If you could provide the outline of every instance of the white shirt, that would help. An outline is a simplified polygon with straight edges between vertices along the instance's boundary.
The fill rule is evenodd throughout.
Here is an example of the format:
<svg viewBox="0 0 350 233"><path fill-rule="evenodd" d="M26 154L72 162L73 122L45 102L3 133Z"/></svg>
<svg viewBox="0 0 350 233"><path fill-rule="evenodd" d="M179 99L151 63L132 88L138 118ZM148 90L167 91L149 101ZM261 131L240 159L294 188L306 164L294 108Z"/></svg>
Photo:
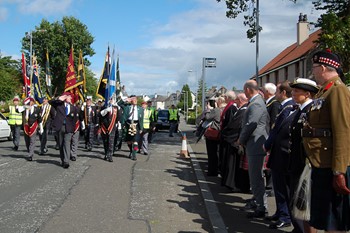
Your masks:
<svg viewBox="0 0 350 233"><path fill-rule="evenodd" d="M138 109L136 105L132 105L130 109L129 115L130 115L128 119L128 120L132 120L137 121L138 119Z"/></svg>

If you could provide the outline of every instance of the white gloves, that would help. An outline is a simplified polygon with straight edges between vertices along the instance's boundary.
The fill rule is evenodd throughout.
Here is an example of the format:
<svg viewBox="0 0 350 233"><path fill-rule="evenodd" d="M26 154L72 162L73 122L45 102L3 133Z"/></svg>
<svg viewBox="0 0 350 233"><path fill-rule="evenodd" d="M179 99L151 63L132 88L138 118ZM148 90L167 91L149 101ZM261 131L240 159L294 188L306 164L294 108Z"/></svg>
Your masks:
<svg viewBox="0 0 350 233"><path fill-rule="evenodd" d="M81 129L84 130L85 130L85 122L83 121L81 121Z"/></svg>
<svg viewBox="0 0 350 233"><path fill-rule="evenodd" d="M43 131L43 126L41 122L39 125L39 134L42 135L44 130Z"/></svg>

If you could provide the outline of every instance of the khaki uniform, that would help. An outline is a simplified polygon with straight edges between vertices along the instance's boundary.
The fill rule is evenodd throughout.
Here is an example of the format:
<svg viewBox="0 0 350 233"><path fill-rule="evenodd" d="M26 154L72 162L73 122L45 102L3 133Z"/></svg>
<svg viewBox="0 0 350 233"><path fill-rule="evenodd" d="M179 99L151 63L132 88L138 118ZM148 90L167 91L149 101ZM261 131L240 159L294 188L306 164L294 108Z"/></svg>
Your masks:
<svg viewBox="0 0 350 233"><path fill-rule="evenodd" d="M346 86L341 81L339 77L334 77L322 86L320 90L317 94L314 99L303 130L303 143L307 154L313 166L319 168L330 168L334 171L346 173L347 168L350 164L350 92ZM305 136L308 132L309 136Z"/></svg>

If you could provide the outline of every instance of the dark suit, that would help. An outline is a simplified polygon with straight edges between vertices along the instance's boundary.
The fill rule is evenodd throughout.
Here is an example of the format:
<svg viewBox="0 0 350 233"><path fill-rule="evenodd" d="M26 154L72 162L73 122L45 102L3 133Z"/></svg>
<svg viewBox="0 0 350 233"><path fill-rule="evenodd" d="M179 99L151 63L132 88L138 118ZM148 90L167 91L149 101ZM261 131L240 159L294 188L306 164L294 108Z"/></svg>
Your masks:
<svg viewBox="0 0 350 233"><path fill-rule="evenodd" d="M93 149L92 148L94 135L94 128L97 123L98 117L96 112L96 108L92 106L84 106L81 111L83 111L81 113L83 117L85 126L84 138L85 140L85 148L89 150Z"/></svg>
<svg viewBox="0 0 350 233"><path fill-rule="evenodd" d="M69 111L67 116L66 113L65 102L62 101L57 99L48 101L54 107L56 111L56 115L54 120L52 124L53 128L57 133L58 137L58 143L60 147L60 157L63 164L66 163L68 165L71 154L71 144L72 134L74 133L75 129L76 122L79 116L78 108L71 104L66 104L69 105Z"/></svg>
<svg viewBox="0 0 350 233"><path fill-rule="evenodd" d="M272 127L275 122L277 116L280 111L280 105L281 105L279 101L277 100L275 96L274 95L267 103L266 101L266 106L270 119L270 128L272 128Z"/></svg>
<svg viewBox="0 0 350 233"><path fill-rule="evenodd" d="M280 221L287 223L291 223L291 217L289 211L289 206L290 200L288 190L289 190L288 185L287 173L288 169L287 169L289 160L290 136L289 131L290 125L293 119L290 115L290 112L294 110L293 102L294 101L290 100L282 106L281 112L277 116L275 123L269 135L268 139L265 143L266 147L265 148L270 151L269 159L267 165L271 170L273 185L273 189L275 194L276 208L275 216L279 218ZM267 145L271 142L271 146Z"/></svg>
<svg viewBox="0 0 350 233"><path fill-rule="evenodd" d="M55 118L56 112L54 108L49 104L45 105L47 106L42 105L40 111L43 121L43 132L40 136L39 134L40 144L40 153L42 154L46 152L47 150L47 145L46 147L47 141L48 133L51 127L53 119Z"/></svg>

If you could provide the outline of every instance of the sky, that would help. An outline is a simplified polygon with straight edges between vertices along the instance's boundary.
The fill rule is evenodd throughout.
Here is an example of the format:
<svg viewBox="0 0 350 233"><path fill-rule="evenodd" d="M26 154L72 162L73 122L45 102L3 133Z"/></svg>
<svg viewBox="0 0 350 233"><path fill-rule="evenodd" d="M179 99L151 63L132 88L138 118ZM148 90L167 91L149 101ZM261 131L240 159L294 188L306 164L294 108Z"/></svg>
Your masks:
<svg viewBox="0 0 350 233"><path fill-rule="evenodd" d="M226 14L226 5L224 1L219 3L215 0L136 0L130 1L116 0L0 0L0 51L2 56L11 56L15 59L19 59L21 55L21 40L27 32L35 29L44 18L50 22L61 21L63 16L73 16L86 25L88 30L95 38L92 47L95 51L95 56L87 57L91 62L90 69L95 73L98 80L101 75L107 46L115 47L116 51L119 55L121 83L126 86L127 94L146 95L166 95L182 89L183 85L188 84L191 90L195 92L198 86L198 81L202 76L202 64L203 58L216 58L216 68L205 68L205 80L207 88L212 86L242 89L244 82L255 74L256 60L256 45L248 40L245 33L247 29L243 24L242 16L236 19L227 19ZM300 0L295 4L288 0L268 0L260 2L260 24L263 28L259 38L259 54L258 65L260 69L285 48L297 41L296 25L300 13L307 14L309 22L315 22L321 13L314 9L310 0ZM310 34L316 29L311 26Z"/></svg>

